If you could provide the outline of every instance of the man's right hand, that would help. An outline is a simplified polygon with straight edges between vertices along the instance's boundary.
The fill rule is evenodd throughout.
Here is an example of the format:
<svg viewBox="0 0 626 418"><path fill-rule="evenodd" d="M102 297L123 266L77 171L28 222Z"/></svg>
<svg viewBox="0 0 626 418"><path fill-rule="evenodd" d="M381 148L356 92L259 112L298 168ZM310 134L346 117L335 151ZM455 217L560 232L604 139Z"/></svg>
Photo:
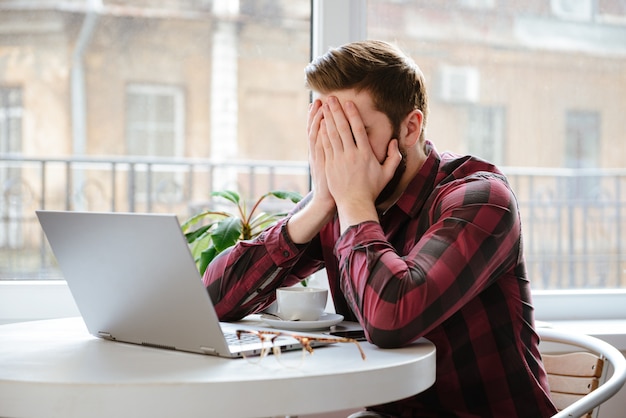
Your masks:
<svg viewBox="0 0 626 418"><path fill-rule="evenodd" d="M322 104L320 100L316 99L310 106L307 124L307 129L309 153L309 161L312 179L314 196L313 200L317 201L321 208L326 207L328 212L334 213L336 209L334 199L329 191L325 171L325 159L323 145L319 133L321 124L323 120Z"/></svg>
<svg viewBox="0 0 626 418"><path fill-rule="evenodd" d="M309 162L312 180L313 196L310 202L301 210L292 216L287 225L287 230L292 240L296 243L305 243L310 241L314 236L318 234L322 227L331 221L336 212L336 204L328 188L325 172L325 161L323 145L319 133L321 124L323 120L322 103L317 99L310 105L307 124L307 130L309 153Z"/></svg>

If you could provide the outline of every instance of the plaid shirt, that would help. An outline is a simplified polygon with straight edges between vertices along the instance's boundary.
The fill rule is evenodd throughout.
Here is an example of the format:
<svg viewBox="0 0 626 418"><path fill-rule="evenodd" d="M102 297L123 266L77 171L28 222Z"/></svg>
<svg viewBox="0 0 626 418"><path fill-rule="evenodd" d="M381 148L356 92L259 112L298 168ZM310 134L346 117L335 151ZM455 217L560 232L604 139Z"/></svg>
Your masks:
<svg viewBox="0 0 626 418"><path fill-rule="evenodd" d="M267 307L273 300L275 287L294 284L322 267L326 268L336 311L350 320L360 321L365 330L369 341L383 348L399 347L422 337L429 339L437 348L436 382L430 389L411 398L370 408L393 416L418 417L549 417L556 412L548 394L547 380L538 349L538 337L534 330L533 308L522 252L521 228L516 199L503 175L492 165L472 157L438 153L430 142L426 142L427 161L395 205L379 216L380 223L367 222L351 227L341 236L337 219L327 225L310 244L294 245L286 232L286 219L273 226L255 240L241 243L218 257L207 269L204 280L221 320L234 320Z"/></svg>

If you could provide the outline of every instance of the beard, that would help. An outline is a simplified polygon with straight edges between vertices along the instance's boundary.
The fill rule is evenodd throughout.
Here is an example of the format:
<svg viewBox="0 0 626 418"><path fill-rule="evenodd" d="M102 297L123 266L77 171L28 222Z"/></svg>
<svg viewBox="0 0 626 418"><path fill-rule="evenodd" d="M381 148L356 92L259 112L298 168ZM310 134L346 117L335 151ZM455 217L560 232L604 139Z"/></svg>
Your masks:
<svg viewBox="0 0 626 418"><path fill-rule="evenodd" d="M394 193L396 191L402 177L406 170L407 164L406 160L407 154L406 150L400 147L401 160L393 175L392 179L385 186L376 199L375 204L377 206L381 204L390 198Z"/></svg>

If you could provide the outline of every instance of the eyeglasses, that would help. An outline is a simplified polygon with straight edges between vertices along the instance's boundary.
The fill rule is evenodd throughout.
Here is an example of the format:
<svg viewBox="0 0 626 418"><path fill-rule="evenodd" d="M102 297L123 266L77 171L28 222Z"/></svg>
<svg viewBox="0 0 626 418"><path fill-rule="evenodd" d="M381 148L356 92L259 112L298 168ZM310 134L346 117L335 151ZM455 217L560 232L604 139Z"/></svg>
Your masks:
<svg viewBox="0 0 626 418"><path fill-rule="evenodd" d="M257 352L255 349L254 353L246 353L245 348L242 352L245 359L252 363L258 363L271 352L282 365L290 368L297 368L302 364L307 355L313 354L312 342L327 343L354 343L357 347L363 360L365 360L366 356L357 340L349 338L338 337L334 338L307 336L276 331L244 330L237 330L236 335L240 343L254 341L260 343L261 349ZM301 355L281 355L281 347L277 343L278 339L282 337L294 338L302 346Z"/></svg>

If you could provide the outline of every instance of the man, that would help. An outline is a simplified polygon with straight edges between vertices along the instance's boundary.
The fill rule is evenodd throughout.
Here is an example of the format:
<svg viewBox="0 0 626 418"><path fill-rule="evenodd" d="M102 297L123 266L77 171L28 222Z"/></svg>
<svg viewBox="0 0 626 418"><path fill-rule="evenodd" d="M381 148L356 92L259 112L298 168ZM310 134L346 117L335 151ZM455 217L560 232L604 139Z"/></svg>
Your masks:
<svg viewBox="0 0 626 418"><path fill-rule="evenodd" d="M393 403L369 407L383 416L457 417L545 417L557 412L549 397L546 377L540 357L522 251L521 228L516 200L504 176L493 165L470 156L441 155L424 136L428 108L423 76L417 65L396 48L384 42L370 41L348 44L324 54L306 67L306 84L319 96L310 107L307 130L313 189L290 216L264 232L258 239L241 243L219 257L207 269L204 281L222 320L233 320L263 309L273 301L275 287L292 285L325 266L337 312L362 324L369 341L383 348L399 347L425 336L437 346L437 372L435 385L419 395Z"/></svg>

